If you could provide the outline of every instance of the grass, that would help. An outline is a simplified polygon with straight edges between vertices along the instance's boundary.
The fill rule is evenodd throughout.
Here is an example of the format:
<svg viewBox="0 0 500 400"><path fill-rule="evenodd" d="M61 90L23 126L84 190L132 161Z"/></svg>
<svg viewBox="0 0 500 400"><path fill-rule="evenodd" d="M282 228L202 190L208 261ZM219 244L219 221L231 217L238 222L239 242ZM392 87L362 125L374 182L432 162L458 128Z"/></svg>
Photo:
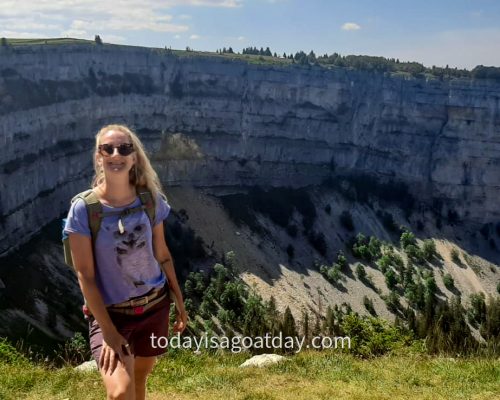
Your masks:
<svg viewBox="0 0 500 400"><path fill-rule="evenodd" d="M12 46L31 45L40 45L63 44L95 44L95 41L91 40L78 39L70 38L49 38L45 39L41 38L27 39L23 39L9 38L5 40L7 40L7 44Z"/></svg>
<svg viewBox="0 0 500 400"><path fill-rule="evenodd" d="M352 356L331 351L316 352L306 351L290 357L288 361L263 369L238 367L248 356L244 354L206 354L197 355L184 351L161 358L148 382L149 399L239 399L243 400L274 399L409 399L491 399L500 397L500 360L484 358L472 358L454 359L416 354L393 355L363 360ZM78 373L70 367L55 369L23 362L16 363L0 362L0 399L102 399L105 394L98 372Z"/></svg>

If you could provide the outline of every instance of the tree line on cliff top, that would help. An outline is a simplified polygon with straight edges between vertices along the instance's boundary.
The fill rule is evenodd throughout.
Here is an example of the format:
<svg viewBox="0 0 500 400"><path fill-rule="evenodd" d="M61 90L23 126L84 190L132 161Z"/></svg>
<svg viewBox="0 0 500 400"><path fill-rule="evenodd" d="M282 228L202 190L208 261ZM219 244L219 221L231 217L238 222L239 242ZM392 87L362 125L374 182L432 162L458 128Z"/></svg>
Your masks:
<svg viewBox="0 0 500 400"><path fill-rule="evenodd" d="M491 67L480 65L471 70L446 67L441 67L433 66L429 68L418 62L403 62L398 59L378 56L358 55L350 55L344 56L335 52L331 54L316 55L312 49L308 54L303 51L299 51L294 54L288 54L284 53L278 57L277 52L272 52L269 47L259 49L256 47L247 47L242 50L242 55L256 55L290 60L290 62L302 65L317 65L326 67L333 66L380 72L406 73L416 77L422 76L425 74L429 74L438 78L464 78L500 80L500 68L491 66ZM236 54L230 46L216 51L220 54Z"/></svg>

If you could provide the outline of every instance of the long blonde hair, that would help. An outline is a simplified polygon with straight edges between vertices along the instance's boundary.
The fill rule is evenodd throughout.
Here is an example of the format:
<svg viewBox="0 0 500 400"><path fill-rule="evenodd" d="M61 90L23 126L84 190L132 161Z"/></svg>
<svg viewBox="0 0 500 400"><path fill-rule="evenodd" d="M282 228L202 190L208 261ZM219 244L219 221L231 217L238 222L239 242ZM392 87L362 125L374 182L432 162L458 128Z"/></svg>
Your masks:
<svg viewBox="0 0 500 400"><path fill-rule="evenodd" d="M95 150L97 154L101 137L107 132L112 130L121 132L127 135L133 145L136 155L136 161L129 173L129 182L136 187L146 187L152 194L155 201L158 194L164 195L158 175L153 168L142 143L136 134L125 125L111 124L100 129L95 138ZM93 189L104 181L104 172L102 167L98 165L96 156L94 158L94 175L91 185Z"/></svg>

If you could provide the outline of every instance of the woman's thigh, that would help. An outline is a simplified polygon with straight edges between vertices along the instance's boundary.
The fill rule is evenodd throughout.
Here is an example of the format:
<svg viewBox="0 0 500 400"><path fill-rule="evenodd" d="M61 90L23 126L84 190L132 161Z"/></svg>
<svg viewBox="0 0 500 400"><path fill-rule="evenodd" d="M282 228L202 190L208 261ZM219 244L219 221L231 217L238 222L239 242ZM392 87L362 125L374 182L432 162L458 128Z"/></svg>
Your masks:
<svg viewBox="0 0 500 400"><path fill-rule="evenodd" d="M135 361L133 356L125 356L122 363L120 360L112 373L106 373L101 369L100 371L108 396L112 398L117 398L134 399L135 395L135 376L134 378Z"/></svg>

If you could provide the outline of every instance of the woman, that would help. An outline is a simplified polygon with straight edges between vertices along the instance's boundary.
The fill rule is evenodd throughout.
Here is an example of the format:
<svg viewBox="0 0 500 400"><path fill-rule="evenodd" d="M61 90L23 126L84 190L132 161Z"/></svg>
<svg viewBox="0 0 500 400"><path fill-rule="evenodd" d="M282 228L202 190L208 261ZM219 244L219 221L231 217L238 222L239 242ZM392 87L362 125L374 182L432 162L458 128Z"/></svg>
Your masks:
<svg viewBox="0 0 500 400"><path fill-rule="evenodd" d="M139 139L130 129L122 125L108 125L101 129L96 136L94 163L95 174L92 184L93 192L102 210L98 234L92 238L87 205L83 199L74 200L68 215L65 231L69 236L71 252L79 283L90 315L89 322L91 350L100 370L109 399L145 399L146 380L153 368L157 356L166 351L155 344L152 338L167 337L168 331L170 297L168 291L175 296L177 316L173 332L182 332L186 326L187 319L182 296L177 280L170 253L164 239L163 221L171 210L162 193L160 183ZM146 191L154 201L154 220L144 211L146 207L138 195L139 191Z"/></svg>

